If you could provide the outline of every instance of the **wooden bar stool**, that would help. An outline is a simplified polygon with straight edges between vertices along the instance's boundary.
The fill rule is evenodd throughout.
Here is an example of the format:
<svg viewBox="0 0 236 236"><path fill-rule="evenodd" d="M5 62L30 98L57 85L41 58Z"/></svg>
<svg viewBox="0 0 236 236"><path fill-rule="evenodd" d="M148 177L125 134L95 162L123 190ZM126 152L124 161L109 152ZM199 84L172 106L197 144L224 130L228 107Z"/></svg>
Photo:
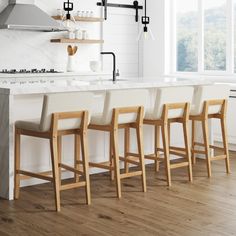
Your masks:
<svg viewBox="0 0 236 236"><path fill-rule="evenodd" d="M89 128L90 129L109 132L110 136L110 159L108 162L98 163L94 163L90 162L88 166L93 167L100 168L109 170L112 176L114 170L114 172L116 181L117 197L121 199L121 179L122 179L134 176L142 176L142 187L144 192L146 192L146 179L144 158L143 143L143 125L144 107L146 106L148 98L148 91L143 89L132 89L130 90L122 90L108 91L106 94L103 113L97 116L93 116L90 123ZM124 157L119 157L118 140L118 129L125 129L126 136L125 140L127 140L127 134L131 128L135 128L137 137L138 154L133 153L129 153L129 155ZM139 167L139 171L134 171L127 173L120 173L120 160L131 163ZM126 148L126 155L128 152L128 142Z"/></svg>
<svg viewBox="0 0 236 236"><path fill-rule="evenodd" d="M228 146L227 130L226 125L227 101L229 97L230 90L229 86L225 85L206 85L196 87L194 95L193 104L193 108L190 114L190 119L192 122L192 159L194 164L196 163L196 159L195 154L203 154L206 158L208 177L211 177L211 161L220 160L225 160L226 168L227 173L230 173L229 153ZM222 133L223 147L219 147L210 144L209 137L209 131L208 122L212 119L219 119ZM201 123L203 138L203 142L196 142L196 134L195 130L197 121ZM215 156L211 156L210 151L211 149L221 151L222 154Z"/></svg>
<svg viewBox="0 0 236 236"><path fill-rule="evenodd" d="M164 88L158 88L156 91L156 99L155 103L154 108L147 112L144 120L144 124L154 126L155 137L154 150L154 154L146 155L145 156L146 159L154 160L156 163L162 160L160 152L164 152L164 158L166 169L166 173L168 186L171 186L171 169L183 167L187 167L189 180L192 182L192 170L190 149L188 129L189 113L190 108L190 104L192 100L194 88L192 87L168 87ZM178 123L182 124L183 128L184 142L184 148L178 147L170 146L170 129L172 123ZM181 157L181 162L171 163L170 154ZM160 148L159 141L159 133L161 129L162 137L163 148Z"/></svg>
<svg viewBox="0 0 236 236"><path fill-rule="evenodd" d="M31 177L53 182L54 186L56 211L60 211L60 191L80 187L85 186L86 190L86 196L87 204L90 204L90 187L88 163L87 136L87 127L90 119L88 111L91 110L93 101L93 93L82 92L80 93L74 93L52 94L44 96L43 107L40 121L17 121L15 124L15 187L14 191L15 199L19 199L20 185L20 180ZM52 167L52 171L41 173L35 173L20 169L20 146L21 135L47 139L50 141ZM75 159L78 159L80 147L79 141L81 141L82 159L79 163L83 170L80 170L77 162L73 168L69 166L61 163L61 138L66 135L75 135ZM61 175L60 173L61 169L74 172L74 173L77 178L71 183L61 185ZM83 176L85 181L78 181L78 176Z"/></svg>

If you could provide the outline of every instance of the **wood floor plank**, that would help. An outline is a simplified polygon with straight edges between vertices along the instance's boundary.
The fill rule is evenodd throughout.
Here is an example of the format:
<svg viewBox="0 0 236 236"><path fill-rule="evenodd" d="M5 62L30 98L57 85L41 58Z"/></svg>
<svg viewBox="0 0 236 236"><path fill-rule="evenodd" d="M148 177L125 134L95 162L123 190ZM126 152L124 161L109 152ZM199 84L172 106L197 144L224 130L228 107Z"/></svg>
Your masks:
<svg viewBox="0 0 236 236"><path fill-rule="evenodd" d="M0 236L11 236L15 235L24 236L43 236L47 235L52 236L102 235L106 236L115 235L130 235L144 236L148 235L173 236L223 236L236 235L236 153L231 153L231 159L232 173L228 175L225 171L224 161L212 162L212 179L207 178L206 163L202 160L198 160L196 165L193 166L194 183L189 183L186 172L186 168L172 170L172 187L166 187L164 167L160 164L160 172L156 173L154 165L147 166L147 193L143 193L140 181L140 177L133 177L128 179L122 180L122 197L119 201L116 197L115 183L111 181L107 173L91 176L92 203L91 207L86 205L84 189L74 189L62 192L61 197L62 208L60 213L54 212L53 189L51 184L46 184L23 188L21 190L20 200L12 201L0 200Z"/></svg>

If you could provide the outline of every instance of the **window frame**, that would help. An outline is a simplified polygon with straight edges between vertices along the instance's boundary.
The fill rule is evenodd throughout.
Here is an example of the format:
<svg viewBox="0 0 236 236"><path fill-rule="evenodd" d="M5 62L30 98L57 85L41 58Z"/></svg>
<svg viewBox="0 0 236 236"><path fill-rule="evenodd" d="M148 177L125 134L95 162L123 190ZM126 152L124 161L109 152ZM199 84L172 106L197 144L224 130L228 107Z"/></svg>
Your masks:
<svg viewBox="0 0 236 236"><path fill-rule="evenodd" d="M234 11L234 4L236 4L236 0L226 0L226 28L227 26L226 33L226 71L212 70L205 70L204 63L205 62L204 57L204 0L198 0L198 71L194 72L177 71L177 39L176 34L177 30L176 17L176 2L179 0L169 0L169 9L170 35L169 33L170 41L170 72L171 74L182 75L180 74L187 75L208 75L212 76L217 75L224 75L229 76L236 75L236 69L234 65L234 52L235 54L234 46L236 43L234 37L234 33L236 29L236 25Z"/></svg>

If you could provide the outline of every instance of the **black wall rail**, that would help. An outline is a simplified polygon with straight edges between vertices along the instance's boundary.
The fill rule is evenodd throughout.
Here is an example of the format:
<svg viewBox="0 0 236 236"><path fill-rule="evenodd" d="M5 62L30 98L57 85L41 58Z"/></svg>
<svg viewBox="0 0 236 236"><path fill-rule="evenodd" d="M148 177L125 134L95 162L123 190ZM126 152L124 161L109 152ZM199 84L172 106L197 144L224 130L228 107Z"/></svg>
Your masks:
<svg viewBox="0 0 236 236"><path fill-rule="evenodd" d="M101 2L97 2L97 6L103 6L104 8L104 19L107 20L107 9L108 7L125 8L134 9L136 11L135 20L137 23L138 21L139 16L138 14L138 10L144 9L143 8L143 6L139 5L139 2L138 1L134 1L133 4L134 5L122 4L108 3L108 0L101 0Z"/></svg>

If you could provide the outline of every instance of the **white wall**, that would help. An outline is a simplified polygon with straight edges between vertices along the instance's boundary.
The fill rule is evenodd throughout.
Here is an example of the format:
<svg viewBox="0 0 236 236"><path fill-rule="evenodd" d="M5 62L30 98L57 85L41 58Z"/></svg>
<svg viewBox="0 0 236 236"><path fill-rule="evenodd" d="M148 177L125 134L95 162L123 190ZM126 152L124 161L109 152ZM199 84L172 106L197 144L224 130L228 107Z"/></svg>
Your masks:
<svg viewBox="0 0 236 236"><path fill-rule="evenodd" d="M150 16L151 23L150 24L152 30L155 37L155 41L144 41L144 46L143 67L144 76L162 76L165 72L165 36L166 32L165 31L165 4L167 0L147 0L147 15Z"/></svg>

